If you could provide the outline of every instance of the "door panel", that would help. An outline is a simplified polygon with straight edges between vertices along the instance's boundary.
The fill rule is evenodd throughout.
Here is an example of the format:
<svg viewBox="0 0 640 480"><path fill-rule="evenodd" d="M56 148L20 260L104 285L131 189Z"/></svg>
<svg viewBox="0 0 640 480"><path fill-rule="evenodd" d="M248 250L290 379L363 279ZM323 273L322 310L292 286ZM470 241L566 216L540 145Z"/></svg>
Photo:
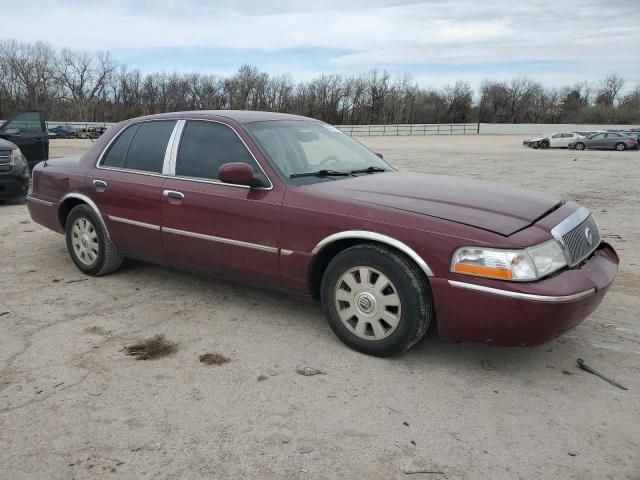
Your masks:
<svg viewBox="0 0 640 480"><path fill-rule="evenodd" d="M207 270L219 274L241 279L247 282L280 286L279 263L279 236L282 193L275 190L261 190L179 178L169 178L164 183L164 191L180 192L185 198L179 199L165 196L162 201L163 243L167 260L189 267Z"/></svg>
<svg viewBox="0 0 640 480"><path fill-rule="evenodd" d="M557 134L550 137L550 147L561 147L564 140L560 134Z"/></svg>
<svg viewBox="0 0 640 480"><path fill-rule="evenodd" d="M162 219L161 202L164 177L158 173L162 172L167 156L167 146L177 121L148 121L131 125L118 135L101 160L101 167L94 170L87 178L87 190L101 211L112 239L117 248L127 254L158 260L162 260L164 255L161 231Z"/></svg>
<svg viewBox="0 0 640 480"><path fill-rule="evenodd" d="M18 146L26 158L31 169L37 163L48 158L48 135L44 126L41 116L38 112L23 112L17 114L3 126L0 135ZM17 132L10 135L6 133L10 130L17 130Z"/></svg>
<svg viewBox="0 0 640 480"><path fill-rule="evenodd" d="M128 254L159 260L163 258L162 242L160 230L161 222L161 205L163 177L114 170L96 169L88 177L87 190L90 196L98 206L102 214L112 240L118 249ZM106 182L106 188L99 182Z"/></svg>

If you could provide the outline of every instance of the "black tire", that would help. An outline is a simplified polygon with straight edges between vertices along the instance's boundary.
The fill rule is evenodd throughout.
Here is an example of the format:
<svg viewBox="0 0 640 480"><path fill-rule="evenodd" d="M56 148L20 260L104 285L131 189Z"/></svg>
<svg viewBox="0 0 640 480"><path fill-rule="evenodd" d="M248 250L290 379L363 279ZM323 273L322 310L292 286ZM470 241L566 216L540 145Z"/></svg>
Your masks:
<svg viewBox="0 0 640 480"><path fill-rule="evenodd" d="M544 141L540 143L540 148L542 149L546 149L550 147L549 142L545 141Z"/></svg>
<svg viewBox="0 0 640 480"><path fill-rule="evenodd" d="M614 146L615 150L620 151L624 151L626 149L626 145L624 143L620 142L621 143L618 143Z"/></svg>
<svg viewBox="0 0 640 480"><path fill-rule="evenodd" d="M79 270L88 275L95 276L103 275L117 270L122 265L123 257L117 250L106 234L105 230L100 219L91 207L85 204L74 207L66 218L65 230L66 244L69 255ZM96 258L89 263L81 258L81 254L77 253L72 241L76 236L73 231L74 224L77 220L82 223L87 222L96 234L95 245L97 252Z"/></svg>
<svg viewBox="0 0 640 480"><path fill-rule="evenodd" d="M585 144L581 142L577 142L574 147L576 151L577 150L580 151L585 150Z"/></svg>
<svg viewBox="0 0 640 480"><path fill-rule="evenodd" d="M424 336L434 316L432 295L425 274L409 259L397 251L375 244L361 244L344 250L332 259L323 275L321 289L321 301L325 316L330 327L337 337L350 347L365 354L383 357L395 355L406 351ZM400 302L399 319L396 328L383 339L367 339L359 337L344 324L338 312L336 294L338 283L350 270L362 266L376 270L389 279L395 289ZM366 327L373 328L369 323Z"/></svg>

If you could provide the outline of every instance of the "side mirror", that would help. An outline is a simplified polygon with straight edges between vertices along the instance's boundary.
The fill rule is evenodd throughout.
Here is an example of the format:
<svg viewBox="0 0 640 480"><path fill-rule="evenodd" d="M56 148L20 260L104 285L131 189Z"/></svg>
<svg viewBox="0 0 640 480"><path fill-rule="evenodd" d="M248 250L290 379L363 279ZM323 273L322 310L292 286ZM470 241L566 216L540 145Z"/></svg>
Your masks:
<svg viewBox="0 0 640 480"><path fill-rule="evenodd" d="M373 153L381 159L384 159L384 157L382 153L378 152L375 152Z"/></svg>
<svg viewBox="0 0 640 480"><path fill-rule="evenodd" d="M253 168L248 163L240 162L226 163L220 167L218 176L220 181L225 183L249 186L256 186L257 183L254 177Z"/></svg>

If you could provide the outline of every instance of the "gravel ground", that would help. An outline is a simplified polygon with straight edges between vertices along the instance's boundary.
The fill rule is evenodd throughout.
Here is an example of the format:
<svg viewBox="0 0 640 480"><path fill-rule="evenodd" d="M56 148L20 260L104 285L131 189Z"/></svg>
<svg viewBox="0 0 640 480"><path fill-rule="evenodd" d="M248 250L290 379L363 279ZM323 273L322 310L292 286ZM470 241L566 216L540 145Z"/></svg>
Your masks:
<svg viewBox="0 0 640 480"><path fill-rule="evenodd" d="M318 306L277 294L130 260L119 272L102 278L84 277L66 255L63 237L32 223L24 204L0 205L0 417L0 479L160 478L219 479L233 478L368 479L640 479L640 328L638 324L640 269L640 205L640 152L583 152L524 149L518 136L468 136L464 137L373 137L361 139L400 169L496 180L554 193L566 199L577 199L595 212L606 240L613 244L622 258L619 279L597 312L565 336L545 346L523 349L442 342L431 334L406 354L392 359L371 358L347 349L331 334ZM138 361L124 348L158 335L153 345L160 358ZM576 367L577 356L630 388L624 392ZM51 145L52 157L81 152L90 142L56 140ZM322 370L326 375L302 376L295 369L307 366Z"/></svg>

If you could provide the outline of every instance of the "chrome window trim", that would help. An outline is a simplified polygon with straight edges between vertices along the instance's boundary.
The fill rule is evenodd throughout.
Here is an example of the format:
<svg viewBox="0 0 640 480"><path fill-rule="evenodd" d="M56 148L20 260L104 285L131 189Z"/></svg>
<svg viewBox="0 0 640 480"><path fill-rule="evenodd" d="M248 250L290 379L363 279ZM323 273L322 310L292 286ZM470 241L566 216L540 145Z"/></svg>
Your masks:
<svg viewBox="0 0 640 480"><path fill-rule="evenodd" d="M280 249L280 254L284 256L288 256L293 254L295 252L292 250L284 249Z"/></svg>
<svg viewBox="0 0 640 480"><path fill-rule="evenodd" d="M172 171L175 171L175 160L177 153L177 145L176 138L180 138L185 122L184 120L178 120L175 125L168 142L163 163L162 174L165 175L170 175Z"/></svg>
<svg viewBox="0 0 640 480"><path fill-rule="evenodd" d="M534 301L538 302L559 303L563 303L575 301L593 295L597 289L594 288L571 295L559 296L551 296L532 294L528 294L489 287L457 281L448 280L449 285L454 287L482 292L517 299Z"/></svg>
<svg viewBox="0 0 640 480"><path fill-rule="evenodd" d="M389 236L370 231L354 230L352 231L343 231L328 236L321 240L312 250L312 254L316 254L326 246L336 241L346 239L364 239L383 243L398 249L409 256L421 269L429 278L435 275L427 263L421 258L419 254L406 244Z"/></svg>
<svg viewBox="0 0 640 480"><path fill-rule="evenodd" d="M47 206L51 206L55 205L53 202L47 201L28 195L27 197L27 201L32 201L32 202L41 204Z"/></svg>
<svg viewBox="0 0 640 480"><path fill-rule="evenodd" d="M157 231L161 231L161 226L137 221L117 216L107 215L107 219L108 218L112 221L131 225L149 229Z"/></svg>
<svg viewBox="0 0 640 480"><path fill-rule="evenodd" d="M101 152L95 165L97 169L115 171L173 179L180 179L202 183L228 186L238 188L268 191L273 190L273 183L262 166L244 140L233 127L226 123L218 120L185 117L180 119L154 119L140 120L129 124L116 133ZM251 187L244 185L231 184L211 179L204 179L189 177L175 176L175 170L178 150L183 131L187 121L202 121L216 123L223 125L231 129L241 141L269 182L270 187ZM176 121L176 125L168 141L164 159L162 173L151 172L115 167L107 167L100 165L103 158L113 143L125 131L135 125L155 121ZM167 173L165 173L165 164L166 168ZM167 159L169 162L167 166Z"/></svg>
<svg viewBox="0 0 640 480"><path fill-rule="evenodd" d="M94 211L98 217L107 237L110 238L110 235L105 223L102 215L100 211L95 202L85 195L77 193L68 193L62 197L60 203L62 203L66 200L70 198L75 198L81 200L91 207Z"/></svg>
<svg viewBox="0 0 640 480"><path fill-rule="evenodd" d="M209 235L188 231L171 228L163 227L161 231L165 232L188 237L220 243L243 247L267 252L272 253L278 253L279 249L275 247L259 244L226 238Z"/></svg>
<svg viewBox="0 0 640 480"><path fill-rule="evenodd" d="M105 155L109 150L112 144L127 130L132 127L143 123L158 122L162 121L169 122L175 121L176 125L172 131L172 136L179 120L173 119L149 119L145 120L140 120L127 125L114 135L101 152L96 163L96 169L129 172L154 176L164 176L160 173L136 170L127 168L102 166L101 163ZM171 135L165 148L165 156L163 162L163 168L161 172L164 168L164 162L166 159L167 151L169 148L171 137Z"/></svg>

